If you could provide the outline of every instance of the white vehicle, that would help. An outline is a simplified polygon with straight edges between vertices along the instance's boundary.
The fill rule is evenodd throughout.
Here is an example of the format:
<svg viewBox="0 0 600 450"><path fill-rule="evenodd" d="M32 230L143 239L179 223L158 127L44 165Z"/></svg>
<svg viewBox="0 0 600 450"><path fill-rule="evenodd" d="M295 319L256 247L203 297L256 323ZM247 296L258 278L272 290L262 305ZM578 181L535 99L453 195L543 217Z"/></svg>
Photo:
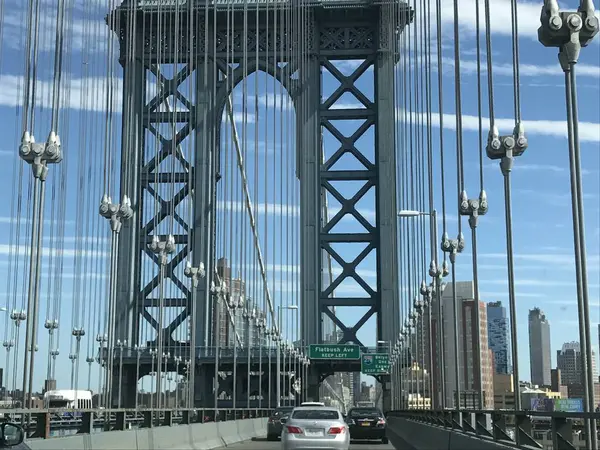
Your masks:
<svg viewBox="0 0 600 450"><path fill-rule="evenodd" d="M324 407L325 405L324 403L320 402L304 402L299 406L304 407Z"/></svg>
<svg viewBox="0 0 600 450"><path fill-rule="evenodd" d="M283 426L281 438L282 450L322 449L343 450L348 450L350 443L350 436L348 426L339 410L334 408L319 406L317 407L299 407L294 409Z"/></svg>
<svg viewBox="0 0 600 450"><path fill-rule="evenodd" d="M92 392L85 390L53 390L51 391L47 391L44 395L44 407L47 409L92 409Z"/></svg>

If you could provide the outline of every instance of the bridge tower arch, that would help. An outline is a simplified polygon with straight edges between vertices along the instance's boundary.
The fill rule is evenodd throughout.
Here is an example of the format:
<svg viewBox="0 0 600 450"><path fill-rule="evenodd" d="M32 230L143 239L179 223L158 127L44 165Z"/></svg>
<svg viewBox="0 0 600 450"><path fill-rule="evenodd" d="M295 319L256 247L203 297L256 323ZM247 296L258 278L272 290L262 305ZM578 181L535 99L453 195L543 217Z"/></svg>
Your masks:
<svg viewBox="0 0 600 450"><path fill-rule="evenodd" d="M412 12L403 2L364 0L296 0L264 2L187 2L126 0L106 18L120 42L120 61L124 72L121 171L121 195L128 195L134 215L121 228L116 267L116 312L113 338L157 350L164 344L176 349L183 359L199 360L197 349L209 346L212 332L211 313L214 302L211 286L215 280L215 192L219 177L218 157L221 117L231 87L239 82L241 74L262 70L278 78L292 98L296 111L296 172L300 181L301 285L301 333L304 346L323 342L322 321L326 317L333 321L341 334L340 343L362 344L356 334L372 316L377 322L376 340L393 342L399 333L398 271L396 257L390 257L390 249L396 249L396 195L395 128L394 66L398 60L398 36L412 19ZM123 407L134 402L135 378L150 370L152 353L126 355L122 364ZM161 305L163 310L179 308L171 323L160 326L150 311L159 307L155 292L167 280L177 288ZM269 7L302 8L299 22L268 28ZM178 158L179 169L171 173L161 173L161 162L188 138L194 159ZM376 289L368 287L355 269L370 252L376 253ZM362 299L335 295L336 286L350 276L368 292ZM375 219L372 223L359 213L356 205L369 189L375 193ZM325 289L322 284L326 251L343 269ZM335 224L348 213L364 227L363 232L335 233ZM368 308L355 323L345 323L332 312L337 307ZM322 195L325 190L343 206L329 221L323 216ZM362 242L366 247L354 261L347 261L334 246ZM355 144L368 129L374 133L373 160L369 160ZM373 101L354 82L368 69L374 71ZM329 98L323 98L322 70L328 70L341 85ZM171 238L162 234L156 224L172 214L180 232ZM324 129L340 142L328 160L322 161ZM365 183L355 195L347 199L335 185L346 181ZM184 276L184 264L191 259L193 269L203 266L205 275L190 283ZM309 389L318 389L321 373L329 370L312 365L307 378ZM346 76L335 68L334 60L359 60L353 73ZM186 323L193 338L185 342L173 342L173 330ZM192 221L178 216L176 206L192 196ZM178 183L177 194L171 199L160 198L160 185ZM346 154L358 162L354 169L336 169L336 162ZM345 121L361 122L351 135L341 132L337 123ZM145 208L149 198L162 205L149 221ZM352 93L359 105L334 105L346 93ZM176 111L161 109L169 97L186 106ZM161 124L177 122L176 130L168 137L158 131ZM142 326L155 330L156 338L140 343ZM140 275L150 259L154 275L147 281ZM203 392L195 391L195 402L205 403L212 387ZM158 69L163 63L177 67L168 78ZM157 78L158 88L149 94L147 84L149 76ZM276 42L281 50L276 61L267 42ZM199 371L194 380L206 385L198 363L193 365ZM184 19L172 20L176 13Z"/></svg>

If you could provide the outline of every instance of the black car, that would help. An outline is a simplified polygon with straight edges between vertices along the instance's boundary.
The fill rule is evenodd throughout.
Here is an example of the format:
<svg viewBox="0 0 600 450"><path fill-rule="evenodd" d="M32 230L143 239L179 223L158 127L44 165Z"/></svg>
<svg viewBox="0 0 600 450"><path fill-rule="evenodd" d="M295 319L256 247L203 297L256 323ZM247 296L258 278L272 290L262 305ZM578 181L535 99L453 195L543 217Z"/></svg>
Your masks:
<svg viewBox="0 0 600 450"><path fill-rule="evenodd" d="M389 443L386 435L386 421L383 415L379 409L372 407L360 407L349 410L346 419L349 429L351 440L380 440L385 444Z"/></svg>
<svg viewBox="0 0 600 450"><path fill-rule="evenodd" d="M23 428L18 425L11 423L8 422L0 424L0 448L10 448L14 450L29 450L30 447L23 443L25 435Z"/></svg>
<svg viewBox="0 0 600 450"><path fill-rule="evenodd" d="M295 407L279 407L272 413L268 420L267 427L267 440L272 441L277 439L281 436L282 428L282 424L281 419L287 417L292 411Z"/></svg>

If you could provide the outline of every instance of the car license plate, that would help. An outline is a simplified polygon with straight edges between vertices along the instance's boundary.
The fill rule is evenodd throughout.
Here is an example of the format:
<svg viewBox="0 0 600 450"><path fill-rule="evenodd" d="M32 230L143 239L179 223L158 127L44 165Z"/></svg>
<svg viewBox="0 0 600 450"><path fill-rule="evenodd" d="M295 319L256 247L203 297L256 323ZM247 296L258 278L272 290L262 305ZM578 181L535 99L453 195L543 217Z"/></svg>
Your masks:
<svg viewBox="0 0 600 450"><path fill-rule="evenodd" d="M306 436L311 437L323 436L323 431L319 429L306 429L305 432Z"/></svg>
<svg viewBox="0 0 600 450"><path fill-rule="evenodd" d="M360 424L364 427L366 427L370 426L370 423L368 422L362 422L362 424Z"/></svg>

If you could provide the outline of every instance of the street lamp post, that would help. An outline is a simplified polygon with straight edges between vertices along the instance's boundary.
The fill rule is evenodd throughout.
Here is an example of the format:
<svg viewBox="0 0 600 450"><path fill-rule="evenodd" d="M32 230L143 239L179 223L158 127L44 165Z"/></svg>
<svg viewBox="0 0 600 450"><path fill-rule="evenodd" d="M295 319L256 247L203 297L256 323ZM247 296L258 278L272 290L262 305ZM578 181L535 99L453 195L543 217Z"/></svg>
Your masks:
<svg viewBox="0 0 600 450"><path fill-rule="evenodd" d="M298 305L290 305L286 306L278 305L278 330L280 337L277 342L278 347L277 354L277 362L276 360L277 368L276 373L277 373L276 396L277 394L277 407L281 406L281 349L281 341L282 319L282 314L281 316L282 309L291 310L298 310Z"/></svg>

